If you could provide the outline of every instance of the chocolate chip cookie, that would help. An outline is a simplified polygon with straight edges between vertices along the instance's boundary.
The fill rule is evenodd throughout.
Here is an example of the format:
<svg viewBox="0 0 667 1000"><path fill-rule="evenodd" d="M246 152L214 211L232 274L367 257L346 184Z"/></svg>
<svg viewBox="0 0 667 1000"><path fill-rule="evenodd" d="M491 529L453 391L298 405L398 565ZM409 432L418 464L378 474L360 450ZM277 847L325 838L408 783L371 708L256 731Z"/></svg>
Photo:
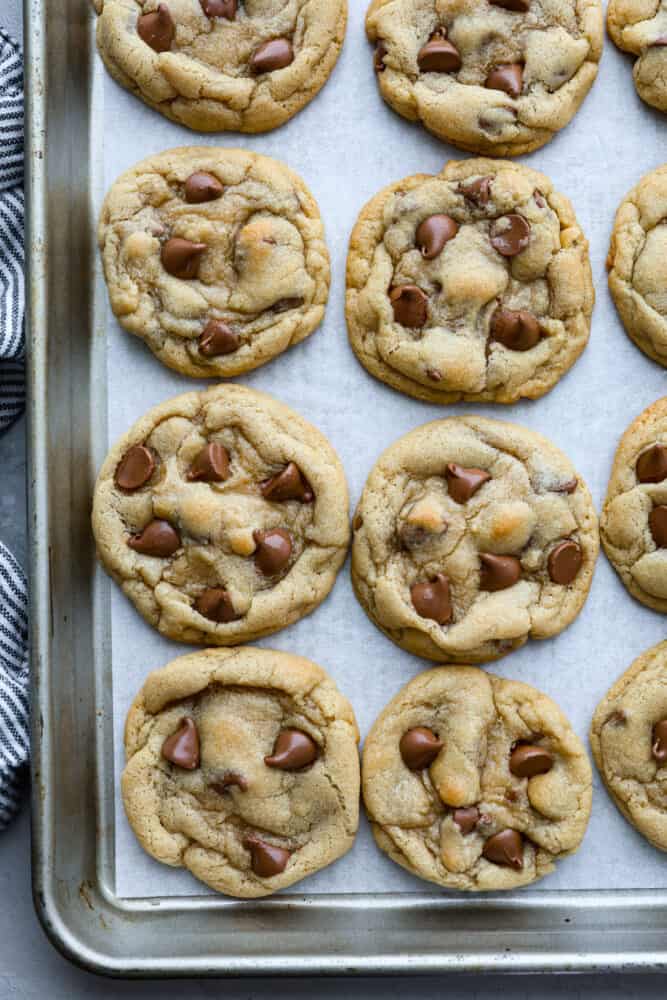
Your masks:
<svg viewBox="0 0 667 1000"><path fill-rule="evenodd" d="M432 402L450 403L462 400L512 403L523 397L536 398L549 391L576 361L588 342L594 295L587 243L570 204L543 174L511 162L474 159L449 162L438 176L416 175L387 187L364 207L351 238L347 269L347 323L351 344L361 363L378 379L412 396Z"/></svg>
<svg viewBox="0 0 667 1000"><path fill-rule="evenodd" d="M117 82L167 118L201 132L236 131L253 133L269 131L290 119L316 96L327 80L337 61L346 31L347 0L153 0L93 0L98 14L97 46L106 67Z"/></svg>
<svg viewBox="0 0 667 1000"><path fill-rule="evenodd" d="M412 653L437 661L478 662L492 661L523 645L530 638L547 638L562 632L580 612L588 593L599 546L597 519L588 488L565 455L541 435L510 423L477 417L450 418L427 424L404 436L385 451L369 475L353 521L352 577L356 594L370 618L389 638Z"/></svg>
<svg viewBox="0 0 667 1000"><path fill-rule="evenodd" d="M650 406L636 418L623 435L615 456L600 523L602 543L607 556L630 593L643 604L667 614L667 398L663 398Z"/></svg>
<svg viewBox="0 0 667 1000"><path fill-rule="evenodd" d="M663 166L644 176L625 198L617 211L607 262L609 287L627 334L643 352L663 366L667 366L667 297L665 290L667 281L667 166Z"/></svg>
<svg viewBox="0 0 667 1000"><path fill-rule="evenodd" d="M596 765L615 804L630 823L657 848L667 852L667 691L667 642L662 642L639 656L610 689L597 707L591 724L590 741Z"/></svg>
<svg viewBox="0 0 667 1000"><path fill-rule="evenodd" d="M433 0L372 0L365 21L368 38L375 46L374 63L381 94L392 108L407 119L421 121L434 135L467 151L503 156L524 154L542 146L572 119L596 78L603 42L603 20L600 0L448 0L447 4Z"/></svg>
<svg viewBox="0 0 667 1000"><path fill-rule="evenodd" d="M591 809L592 771L583 746L560 709L549 697L525 683L502 679L470 666L445 666L421 674L408 683L381 713L365 741L362 771L363 796L377 845L411 873L445 888L472 891L510 889L526 885L552 872L557 861L577 850L584 836Z"/></svg>
<svg viewBox="0 0 667 1000"><path fill-rule="evenodd" d="M184 147L160 153L141 162L120 177L107 194L100 217L98 237L112 309L124 328L144 341L162 362L183 374L199 378L230 377L254 369L312 333L323 319L330 281L329 257L318 207L300 177L274 159L245 151L203 147Z"/></svg>
<svg viewBox="0 0 667 1000"><path fill-rule="evenodd" d="M667 9L661 0L610 0L607 11L607 24L609 33L614 43L621 49L637 57L633 70L634 81L638 94L645 102L667 113Z"/></svg>
<svg viewBox="0 0 667 1000"><path fill-rule="evenodd" d="M323 669L309 661L287 653L246 647L233 650L209 650L181 657L151 674L130 709L125 728L126 767L122 777L122 794L128 820L141 845L151 856L168 865L187 868L195 877L221 893L246 898L265 896L291 885L335 861L352 847L358 824L359 779L358 732L353 709Z"/></svg>
<svg viewBox="0 0 667 1000"><path fill-rule="evenodd" d="M345 557L349 538L347 486L340 462L326 438L291 409L262 393L232 384L176 397L150 410L112 447L99 474L93 502L93 526L99 559L146 620L163 634L180 642L227 646L237 644L275 632L308 614L327 597Z"/></svg>

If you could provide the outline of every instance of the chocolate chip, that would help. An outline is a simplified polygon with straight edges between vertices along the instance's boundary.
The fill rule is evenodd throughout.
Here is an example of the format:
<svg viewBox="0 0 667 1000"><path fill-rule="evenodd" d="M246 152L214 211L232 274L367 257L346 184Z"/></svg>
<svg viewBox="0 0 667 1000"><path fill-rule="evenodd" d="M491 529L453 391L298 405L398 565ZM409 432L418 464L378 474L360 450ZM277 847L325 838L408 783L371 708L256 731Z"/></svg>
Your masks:
<svg viewBox="0 0 667 1000"><path fill-rule="evenodd" d="M482 553L480 557L481 564L480 583L480 589L489 592L501 591L514 585L521 577L521 564L518 558L511 556L501 556Z"/></svg>
<svg viewBox="0 0 667 1000"><path fill-rule="evenodd" d="M248 782L246 778L239 774L234 772L228 772L220 779L211 783L210 788L218 794L226 794L228 788L234 786L239 787L241 791L246 791L248 787Z"/></svg>
<svg viewBox="0 0 667 1000"><path fill-rule="evenodd" d="M189 481L216 482L221 482L229 478L229 467L230 457L226 448L218 442L210 442L200 451L191 464L186 477Z"/></svg>
<svg viewBox="0 0 667 1000"><path fill-rule="evenodd" d="M578 480L574 478L552 487L550 491L568 494L573 494L576 490L578 486Z"/></svg>
<svg viewBox="0 0 667 1000"><path fill-rule="evenodd" d="M290 500L298 500L305 503L311 503L314 498L314 493L310 485L294 462L289 462L281 472L260 484L260 490L264 498L272 502L282 502Z"/></svg>
<svg viewBox="0 0 667 1000"><path fill-rule="evenodd" d="M667 547L667 506L663 505L658 505L653 508L649 517L649 523L651 534L656 545L660 548Z"/></svg>
<svg viewBox="0 0 667 1000"><path fill-rule="evenodd" d="M198 731L195 723L192 718L186 717L181 720L179 729L165 740L162 746L162 756L174 765L187 770L193 770L199 767L200 759L200 747Z"/></svg>
<svg viewBox="0 0 667 1000"><path fill-rule="evenodd" d="M435 382L438 382L442 381L443 375L439 370L431 368L426 369L426 374L428 378Z"/></svg>
<svg viewBox="0 0 667 1000"><path fill-rule="evenodd" d="M318 745L308 734L296 729L283 729L278 735L272 754L264 758L264 762L267 766L287 771L299 770L306 767L314 762L318 755Z"/></svg>
<svg viewBox="0 0 667 1000"><path fill-rule="evenodd" d="M199 352L205 357L215 357L230 354L238 350L240 343L239 335L222 321L210 319L199 338Z"/></svg>
<svg viewBox="0 0 667 1000"><path fill-rule="evenodd" d="M204 14L209 18L221 17L230 20L234 20L236 16L238 5L237 0L200 0L201 7Z"/></svg>
<svg viewBox="0 0 667 1000"><path fill-rule="evenodd" d="M517 214L510 214L495 221L491 230L490 240L493 247L504 257L512 257L523 251L528 245L530 238L530 225L523 217Z"/></svg>
<svg viewBox="0 0 667 1000"><path fill-rule="evenodd" d="M400 740L399 747L402 759L408 769L412 771L418 771L428 768L437 757L444 744L428 727L415 727L405 732Z"/></svg>
<svg viewBox="0 0 667 1000"><path fill-rule="evenodd" d="M470 179L460 182L459 189L466 199L478 205L483 207L487 205L491 196L491 187L493 178L489 176Z"/></svg>
<svg viewBox="0 0 667 1000"><path fill-rule="evenodd" d="M426 295L418 286L409 284L395 287L391 290L389 295L393 308L395 321L405 327L416 329L424 326L428 317L428 299Z"/></svg>
<svg viewBox="0 0 667 1000"><path fill-rule="evenodd" d="M376 73L382 73L386 68L384 61L384 59L387 54L388 50L385 42L381 40L377 42L374 53L374 68Z"/></svg>
<svg viewBox="0 0 667 1000"><path fill-rule="evenodd" d="M465 504L480 489L482 485L491 479L490 473L477 468L467 468L455 463L449 463L446 467L445 473L450 497L459 504Z"/></svg>
<svg viewBox="0 0 667 1000"><path fill-rule="evenodd" d="M277 38L265 42L255 50L250 59L250 70L255 74L261 74L275 71L286 67L292 63L294 58L293 46L287 38Z"/></svg>
<svg viewBox="0 0 667 1000"><path fill-rule="evenodd" d="M257 546L255 554L255 564L258 570L265 576L273 576L282 571L289 561L292 551L292 541L288 532L282 529L272 529L265 531L253 531L253 537Z"/></svg>
<svg viewBox="0 0 667 1000"><path fill-rule="evenodd" d="M161 252L161 259L163 267L169 274L184 280L197 278L201 254L207 249L206 244L193 242L179 237L175 237L168 240L163 246Z"/></svg>
<svg viewBox="0 0 667 1000"><path fill-rule="evenodd" d="M466 835L472 832L475 828L480 818L479 810L473 806L471 807L459 808L454 811L452 817L454 822L460 829L462 834Z"/></svg>
<svg viewBox="0 0 667 1000"><path fill-rule="evenodd" d="M662 35L650 43L651 47L662 47L667 46L667 35Z"/></svg>
<svg viewBox="0 0 667 1000"><path fill-rule="evenodd" d="M540 746L520 743L511 751L509 767L511 773L518 777L527 778L546 773L552 769L554 762L554 755L548 750Z"/></svg>
<svg viewBox="0 0 667 1000"><path fill-rule="evenodd" d="M526 351L532 349L540 341L540 325L538 320L529 312L522 310L515 311L499 306L492 315L490 326L490 337L510 350L519 351Z"/></svg>
<svg viewBox="0 0 667 1000"><path fill-rule="evenodd" d="M416 611L421 617L435 621L442 626L451 621L453 613L451 601L449 580L442 574L438 574L428 582L413 584L410 590L412 603Z"/></svg>
<svg viewBox="0 0 667 1000"><path fill-rule="evenodd" d="M226 589L220 588L209 588L196 598L194 605L195 610L204 617L216 623L228 623L236 620L240 617L235 611L230 597Z"/></svg>
<svg viewBox="0 0 667 1000"><path fill-rule="evenodd" d="M420 224L416 232L416 243L420 250L424 259L429 260L436 258L442 251L447 242L454 238L459 230L459 226L454 219L445 214L437 214L429 217Z"/></svg>
<svg viewBox="0 0 667 1000"><path fill-rule="evenodd" d="M636 464L636 472L639 482L644 483L655 483L662 482L667 476L667 447L659 444L654 444L643 452L639 457Z"/></svg>
<svg viewBox="0 0 667 1000"><path fill-rule="evenodd" d="M157 53L169 51L175 37L175 26L168 7L165 3L160 3L155 11L141 15L137 21L137 32L142 40Z"/></svg>
<svg viewBox="0 0 667 1000"><path fill-rule="evenodd" d="M485 83L486 88L504 92L513 98L518 98L522 92L523 84L523 66L519 63L502 64L493 69L487 77Z"/></svg>
<svg viewBox="0 0 667 1000"><path fill-rule="evenodd" d="M487 860L498 865L510 867L517 871L523 870L523 839L520 833L511 829L505 829L486 840L482 853Z"/></svg>
<svg viewBox="0 0 667 1000"><path fill-rule="evenodd" d="M528 12L530 5L530 0L490 0L491 4L513 12Z"/></svg>
<svg viewBox="0 0 667 1000"><path fill-rule="evenodd" d="M181 540L179 534L173 526L166 520L154 519L139 533L129 538L127 543L129 547L141 554L161 558L167 558L173 555L181 546Z"/></svg>
<svg viewBox="0 0 667 1000"><path fill-rule="evenodd" d="M155 469L156 463L153 452L144 445L135 445L128 450L117 465L114 479L116 486L127 491L134 491L144 486L150 479Z"/></svg>
<svg viewBox="0 0 667 1000"><path fill-rule="evenodd" d="M652 736L652 755L658 763L663 764L667 759L667 719L663 719L654 726Z"/></svg>
<svg viewBox="0 0 667 1000"><path fill-rule="evenodd" d="M214 175L202 171L198 171L190 175L187 179L184 186L184 194L186 202L193 204L205 203L219 199L222 195L224 191L223 185Z"/></svg>
<svg viewBox="0 0 667 1000"><path fill-rule="evenodd" d="M573 582L580 570L583 562L583 553L581 547L576 541L566 540L557 545L551 552L548 558L548 570L550 578L555 584L568 585Z"/></svg>
<svg viewBox="0 0 667 1000"><path fill-rule="evenodd" d="M254 873L261 878L269 878L284 872L292 852L288 850L268 843L255 835L244 838L243 845L251 852L251 866Z"/></svg>
<svg viewBox="0 0 667 1000"><path fill-rule="evenodd" d="M539 208L545 208L547 203L543 195L539 189L535 189L533 196L536 203Z"/></svg>
<svg viewBox="0 0 667 1000"><path fill-rule="evenodd" d="M460 54L456 47L440 33L436 33L421 49L418 54L417 60L420 71L425 72L448 73L458 71L461 67L462 63Z"/></svg>

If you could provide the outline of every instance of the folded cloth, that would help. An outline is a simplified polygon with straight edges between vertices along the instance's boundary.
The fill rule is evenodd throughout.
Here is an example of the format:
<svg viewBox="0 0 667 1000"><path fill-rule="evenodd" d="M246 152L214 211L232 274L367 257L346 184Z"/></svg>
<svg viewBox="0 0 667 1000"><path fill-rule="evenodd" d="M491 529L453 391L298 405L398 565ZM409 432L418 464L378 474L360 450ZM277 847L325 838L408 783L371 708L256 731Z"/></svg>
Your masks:
<svg viewBox="0 0 667 1000"><path fill-rule="evenodd" d="M24 210L23 181L23 73L21 48L0 29L0 434L21 414L24 404L24 305L25 301L23 228ZM12 819L18 807L29 750L27 630L27 597L25 580L20 567L9 551L0 542L0 830Z"/></svg>

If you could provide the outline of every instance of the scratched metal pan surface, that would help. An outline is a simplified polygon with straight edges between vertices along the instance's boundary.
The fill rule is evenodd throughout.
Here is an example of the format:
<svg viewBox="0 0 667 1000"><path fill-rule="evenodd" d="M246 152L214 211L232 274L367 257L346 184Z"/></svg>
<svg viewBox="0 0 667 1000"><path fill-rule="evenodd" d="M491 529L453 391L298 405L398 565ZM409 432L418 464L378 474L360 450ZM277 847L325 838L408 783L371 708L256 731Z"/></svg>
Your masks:
<svg viewBox="0 0 667 1000"><path fill-rule="evenodd" d="M482 897L439 893L371 856L365 823L343 880L327 873L269 901L238 902L206 894L180 873L160 868L161 889L143 895L120 890L126 857L116 849L128 838L115 794L114 738L122 722L113 706L122 658L114 643L113 588L96 566L89 526L91 487L110 438L150 405L193 384L162 367L110 319L95 249L95 215L110 172L164 147L197 142L242 145L281 157L302 173L323 207L335 275L324 329L245 381L278 395L321 426L341 452L355 501L374 457L399 434L442 413L384 388L364 373L347 348L342 315L345 244L359 208L382 185L419 170L434 171L454 152L386 109L376 93L362 26L365 0L352 0L348 40L333 79L314 103L286 127L268 136L198 137L158 117L107 79L94 49L94 16L86 0L26 0L28 250L29 254L30 506L32 588L34 895L41 922L58 949L83 967L118 976L404 973L662 969L667 958L667 878L664 862L616 813L597 783L591 827L579 854L532 891ZM664 159L664 120L639 103L631 86L630 65L608 42L599 81L569 130L526 162L547 172L572 199L590 241L598 297L591 344L571 374L544 400L507 409L485 406L484 411L540 429L568 451L600 503L616 441L629 420L664 391L664 372L641 355L623 334L604 287L604 256L615 206L637 177ZM601 558L589 603L577 623L556 641L532 645L493 668L541 686L564 706L581 736L600 695L640 651L663 637L664 620L631 601ZM364 733L378 708L424 664L390 645L352 602L347 568L328 603L306 622L273 638L276 645L310 655L328 667L355 704ZM126 648L156 650L140 667L147 671L180 651L151 634L135 614L128 627ZM119 379L118 351L133 352ZM364 651L353 681L348 662ZM318 657L319 643L339 637ZM384 879L372 874L383 863Z"/></svg>

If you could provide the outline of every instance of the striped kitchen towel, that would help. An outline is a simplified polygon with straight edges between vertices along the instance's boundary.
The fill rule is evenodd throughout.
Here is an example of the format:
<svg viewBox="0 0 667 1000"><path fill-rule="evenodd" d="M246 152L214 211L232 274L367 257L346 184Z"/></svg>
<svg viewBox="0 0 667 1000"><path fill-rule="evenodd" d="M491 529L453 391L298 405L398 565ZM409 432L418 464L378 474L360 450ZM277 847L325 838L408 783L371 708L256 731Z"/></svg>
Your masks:
<svg viewBox="0 0 667 1000"><path fill-rule="evenodd" d="M23 228L24 209L23 192L23 73L21 48L0 29L0 434L18 417L24 407L24 306L25 302ZM0 829L7 825L17 811L29 752L28 663L27 654L27 591L22 570L10 552L0 542Z"/></svg>

